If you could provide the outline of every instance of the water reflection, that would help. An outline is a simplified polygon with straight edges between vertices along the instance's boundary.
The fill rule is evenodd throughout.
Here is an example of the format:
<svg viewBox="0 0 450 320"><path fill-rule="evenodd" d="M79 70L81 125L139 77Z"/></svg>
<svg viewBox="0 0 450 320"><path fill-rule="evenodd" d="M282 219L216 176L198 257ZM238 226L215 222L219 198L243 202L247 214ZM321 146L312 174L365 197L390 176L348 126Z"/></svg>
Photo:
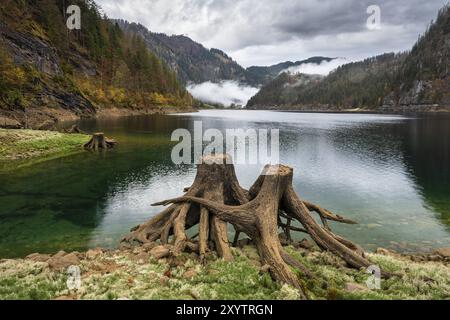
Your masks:
<svg viewBox="0 0 450 320"><path fill-rule="evenodd" d="M103 120L83 120L78 125L87 132L102 131L120 141L117 150L103 154L85 153L23 169L0 177L0 257L18 256L37 251L53 252L63 248L67 250L80 250L97 245L112 246L132 227L148 219L160 210L151 206L153 202L180 195L182 189L191 184L195 173L194 166L176 167L170 160L171 143L170 136L173 130L180 128L192 129L194 120L203 120L204 130L215 128L222 130L236 128L280 128L281 161L295 168L295 187L301 196L361 222L358 226L333 226L338 232L370 249L380 246L391 247L398 250L422 250L435 247L450 246L449 213L449 172L447 166L449 158L449 117L410 117L366 115L316 114L246 111L204 111L197 114L137 117ZM245 187L250 186L262 169L261 165L248 166L240 164L237 168L238 178Z"/></svg>

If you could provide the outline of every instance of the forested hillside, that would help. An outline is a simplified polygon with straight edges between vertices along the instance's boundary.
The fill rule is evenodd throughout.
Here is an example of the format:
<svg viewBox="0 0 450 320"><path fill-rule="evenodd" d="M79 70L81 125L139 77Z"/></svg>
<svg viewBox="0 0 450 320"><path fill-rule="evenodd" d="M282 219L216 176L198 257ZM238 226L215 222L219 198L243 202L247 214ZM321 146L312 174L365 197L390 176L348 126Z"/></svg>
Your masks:
<svg viewBox="0 0 450 320"><path fill-rule="evenodd" d="M446 6L440 10L437 19L419 39L410 52L396 54L391 53L344 65L338 68L320 81L299 82L295 84L293 79L301 77L298 75L294 76L282 75L262 88L258 94L248 102L248 108L270 108L316 110L329 110L359 108L366 109L378 109L386 111L430 111L450 108L450 7Z"/></svg>
<svg viewBox="0 0 450 320"><path fill-rule="evenodd" d="M249 108L263 108L276 109L280 106L288 105L297 99L299 87L307 86L313 82L318 82L323 79L323 76L317 75L295 74L291 74L283 71L276 79L263 86L259 93L250 99L247 106Z"/></svg>
<svg viewBox="0 0 450 320"><path fill-rule="evenodd" d="M152 32L142 25L121 20L112 21L118 23L124 31L133 34L138 34L143 38L148 48L157 54L159 58L166 62L177 74L180 81L185 84L189 82L196 83L200 83L208 81L215 82L219 82L223 80L232 80L253 85L257 84L247 71L222 51L218 49L209 49L187 37L182 35L175 35L169 36L165 34Z"/></svg>
<svg viewBox="0 0 450 320"><path fill-rule="evenodd" d="M333 58L323 57L312 57L305 60L297 61L296 62L288 61L269 66L252 66L246 69L248 73L250 73L252 78L258 83L263 85L267 84L271 81L276 78L284 71L292 67L296 67L300 66L304 64L320 64L324 62L329 62L333 60Z"/></svg>
<svg viewBox="0 0 450 320"><path fill-rule="evenodd" d="M414 46L402 65L393 85L393 90L386 98L384 102L386 107L394 106L408 106L415 107L419 109L423 106L432 105L446 106L450 107L450 4L441 9L435 22L432 23Z"/></svg>
<svg viewBox="0 0 450 320"><path fill-rule="evenodd" d="M386 54L358 62L352 63L341 66L334 71L328 76L321 79L317 78L313 81L306 81L296 82L292 80L306 77L306 75L282 75L278 78L264 87L258 94L249 101L248 107L283 106L287 108L299 106L305 109L313 109L318 108L322 109L352 107L350 108L364 107L381 104L385 95L396 75L396 71L404 55ZM282 88L281 90L274 90L275 87Z"/></svg>
<svg viewBox="0 0 450 320"><path fill-rule="evenodd" d="M293 62L288 61L269 66L252 66L246 69L240 65L224 52L218 49L208 49L184 35L168 35L161 33L156 33L152 32L142 25L121 20L114 20L113 23L118 23L123 30L130 33L140 35L144 40L148 48L169 65L177 74L179 79L183 84L192 83L198 84L209 81L216 83L226 80L230 80L253 86L260 86L266 84L277 77L281 72L291 67L299 66L303 64L319 64L323 62L330 62L333 58L321 57L313 57L305 60Z"/></svg>
<svg viewBox="0 0 450 320"><path fill-rule="evenodd" d="M47 126L58 119L92 115L113 107L135 112L170 106L191 106L192 99L188 92L180 85L174 72L153 53L148 50L144 42L139 36L126 34L116 25L103 16L93 0L75 0L70 3L80 6L82 14L81 30L69 31L65 24L66 20L64 1L56 0L3 0L0 7L0 126L22 126L32 127Z"/></svg>

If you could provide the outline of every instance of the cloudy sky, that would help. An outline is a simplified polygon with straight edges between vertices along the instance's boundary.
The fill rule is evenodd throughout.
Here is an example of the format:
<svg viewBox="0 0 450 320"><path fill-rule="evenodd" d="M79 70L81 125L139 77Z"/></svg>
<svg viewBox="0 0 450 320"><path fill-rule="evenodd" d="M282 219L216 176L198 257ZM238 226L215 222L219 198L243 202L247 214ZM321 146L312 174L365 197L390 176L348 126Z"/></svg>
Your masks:
<svg viewBox="0 0 450 320"><path fill-rule="evenodd" d="M184 34L206 46L222 49L244 66L257 65L268 65L288 60L299 60L318 55L356 60L386 52L407 50L412 47L418 36L436 16L438 10L450 0L96 0L110 18L120 18L143 24L152 31L170 34ZM378 5L381 10L381 24L379 29L373 31L366 26L369 15L366 9L371 5Z"/></svg>

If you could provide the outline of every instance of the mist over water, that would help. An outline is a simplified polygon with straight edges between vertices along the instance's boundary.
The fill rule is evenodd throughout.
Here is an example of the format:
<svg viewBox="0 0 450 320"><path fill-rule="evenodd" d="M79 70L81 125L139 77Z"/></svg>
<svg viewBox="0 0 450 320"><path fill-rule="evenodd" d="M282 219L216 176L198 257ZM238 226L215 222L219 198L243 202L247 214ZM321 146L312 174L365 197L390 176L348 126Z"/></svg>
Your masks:
<svg viewBox="0 0 450 320"><path fill-rule="evenodd" d="M286 72L292 74L300 74L298 73L305 74L318 75L327 76L331 72L338 68L340 66L349 63L348 59L342 58L338 58L330 61L324 61L320 64L308 63L297 66L294 66L284 70L281 72Z"/></svg>
<svg viewBox="0 0 450 320"><path fill-rule="evenodd" d="M207 82L199 84L190 84L187 88L190 93L197 99L207 103L218 104L228 107L232 105L236 105L245 106L252 96L253 97L259 90L259 88L249 86L241 84L238 81L223 81L219 83Z"/></svg>

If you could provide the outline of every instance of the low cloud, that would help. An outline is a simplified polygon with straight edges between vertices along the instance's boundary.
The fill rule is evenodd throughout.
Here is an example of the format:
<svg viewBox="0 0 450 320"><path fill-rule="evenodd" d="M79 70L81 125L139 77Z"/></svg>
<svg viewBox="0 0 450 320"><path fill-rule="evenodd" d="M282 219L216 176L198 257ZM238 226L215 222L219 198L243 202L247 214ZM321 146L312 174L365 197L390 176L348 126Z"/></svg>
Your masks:
<svg viewBox="0 0 450 320"><path fill-rule="evenodd" d="M206 82L199 84L191 84L187 86L188 91L197 99L207 103L220 104L228 107L232 105L232 104L245 106L250 98L254 96L259 90L258 88L242 85L235 81L223 81L219 83Z"/></svg>
<svg viewBox="0 0 450 320"><path fill-rule="evenodd" d="M305 74L311 74L327 76L329 73L337 68L342 65L350 62L344 58L338 58L328 62L324 61L319 64L309 63L291 67L281 72L287 72L292 74L296 74L300 73Z"/></svg>
<svg viewBox="0 0 450 320"><path fill-rule="evenodd" d="M449 0L285 0L281 1L267 0L141 0L96 0L111 18L122 18L145 25L152 31L170 34L184 34L210 48L221 48L246 68L252 65L270 65L289 60L294 61L317 55L337 57L346 57L353 60L372 56L386 52L407 50L411 48L419 34L423 33L430 21L436 17L437 11ZM366 23L368 18L367 7L376 4L381 8L381 30L368 30Z"/></svg>

